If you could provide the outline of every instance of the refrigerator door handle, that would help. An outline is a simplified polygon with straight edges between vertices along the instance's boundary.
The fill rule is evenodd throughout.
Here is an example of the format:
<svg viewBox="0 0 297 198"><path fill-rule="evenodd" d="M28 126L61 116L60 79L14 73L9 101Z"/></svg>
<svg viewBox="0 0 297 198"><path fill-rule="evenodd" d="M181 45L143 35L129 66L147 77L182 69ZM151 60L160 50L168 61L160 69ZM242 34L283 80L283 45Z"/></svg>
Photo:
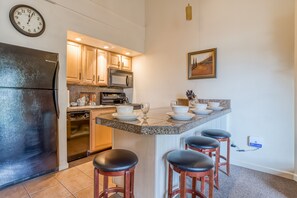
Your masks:
<svg viewBox="0 0 297 198"><path fill-rule="evenodd" d="M59 62L56 63L56 67L53 83L53 90L54 102L56 113L58 119L59 117L60 112L59 110L58 95L58 76L59 66Z"/></svg>

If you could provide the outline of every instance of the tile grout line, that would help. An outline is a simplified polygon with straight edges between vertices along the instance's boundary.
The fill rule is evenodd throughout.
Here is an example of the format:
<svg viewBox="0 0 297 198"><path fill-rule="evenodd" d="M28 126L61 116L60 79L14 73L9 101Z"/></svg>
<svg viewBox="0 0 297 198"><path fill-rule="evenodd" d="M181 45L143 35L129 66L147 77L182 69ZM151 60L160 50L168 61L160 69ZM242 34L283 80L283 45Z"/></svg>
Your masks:
<svg viewBox="0 0 297 198"><path fill-rule="evenodd" d="M64 185L63 184L58 178L57 179L55 175L55 178L67 191L76 198L76 196ZM66 170L67 170L67 169L66 168ZM69 196L68 195L68 197L69 197ZM65 198L66 198L66 197L65 196Z"/></svg>
<svg viewBox="0 0 297 198"><path fill-rule="evenodd" d="M32 198L29 192L24 184L22 184L23 187L27 193L30 198Z"/></svg>
<svg viewBox="0 0 297 198"><path fill-rule="evenodd" d="M64 184L63 186L63 183L57 178L56 177L55 175L55 177L59 183L64 187L65 187L68 192L70 192L70 194L74 196L76 198L78 197L74 195L76 194L75 193L76 193L85 189L91 186L92 186L92 184L74 193L69 190ZM69 170L70 169L74 169L74 168L78 170L88 177L93 180L93 179L78 168L77 167L73 167L68 169Z"/></svg>

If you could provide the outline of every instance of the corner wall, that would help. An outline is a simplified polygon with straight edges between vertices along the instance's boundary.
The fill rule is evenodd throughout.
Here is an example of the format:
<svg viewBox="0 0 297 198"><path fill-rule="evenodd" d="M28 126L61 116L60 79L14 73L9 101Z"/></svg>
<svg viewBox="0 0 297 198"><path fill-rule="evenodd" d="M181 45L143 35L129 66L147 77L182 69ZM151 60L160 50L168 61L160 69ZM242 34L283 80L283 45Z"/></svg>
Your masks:
<svg viewBox="0 0 297 198"><path fill-rule="evenodd" d="M140 20L137 22L132 22L128 19L130 15L120 15L107 8L97 5L90 1L53 0L56 4L50 3L44 0L28 0L24 1L18 0L0 0L0 25L1 29L0 38L0 42L12 44L21 46L59 53L60 64L59 79L59 95L60 117L58 124L59 126L59 169L67 168L66 125L67 92L66 81L66 51L67 31L70 30L87 35L137 51L144 52L144 23ZM46 25L46 31L39 37L26 37L15 30L11 24L9 18L9 11L15 4L26 4L31 6L38 10L44 17ZM125 8L127 12L134 12L140 19L144 19L144 7L142 7L144 0L140 0L139 3L133 4L131 0L128 0L124 2L120 2Z"/></svg>
<svg viewBox="0 0 297 198"><path fill-rule="evenodd" d="M146 3L146 50L145 55L134 59L133 68L135 75L134 102L150 101L152 107L169 106L170 100L181 97L185 97L186 90L191 89L201 98L220 98L231 99L232 112L230 118L230 130L232 134L232 142L243 148L247 148L247 136L259 136L264 138L264 147L258 151L242 153L232 150L231 157L233 163L243 166L287 177L293 179L294 169L294 43L294 0L264 0L258 1L240 0L227 0L223 1L209 0L191 1L193 12L193 21L185 21L185 10L186 2L166 0L162 1L150 0ZM187 80L187 53L217 47L217 79Z"/></svg>
<svg viewBox="0 0 297 198"><path fill-rule="evenodd" d="M295 173L294 180L297 181L297 118L296 120L297 116L297 83L297 50L297 1L295 0L295 38L295 48L294 52L295 58L295 66L294 70L295 84L295 101L294 99L295 104L294 108L295 112L294 118L295 122L295 154L294 152L295 160Z"/></svg>

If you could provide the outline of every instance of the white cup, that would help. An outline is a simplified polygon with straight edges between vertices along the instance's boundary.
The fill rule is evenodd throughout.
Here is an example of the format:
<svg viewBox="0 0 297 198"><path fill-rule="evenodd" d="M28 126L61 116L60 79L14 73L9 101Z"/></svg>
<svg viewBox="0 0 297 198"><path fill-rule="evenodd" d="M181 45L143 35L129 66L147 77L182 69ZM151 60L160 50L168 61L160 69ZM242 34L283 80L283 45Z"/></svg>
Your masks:
<svg viewBox="0 0 297 198"><path fill-rule="evenodd" d="M197 103L193 106L195 106L195 109L201 110L205 110L207 108L207 104L201 103Z"/></svg>
<svg viewBox="0 0 297 198"><path fill-rule="evenodd" d="M116 106L118 116L119 115L125 115L132 114L133 112L133 106L125 105L118 105L120 106Z"/></svg>
<svg viewBox="0 0 297 198"><path fill-rule="evenodd" d="M188 112L189 108L188 106L183 106L175 105L171 107L173 112L176 114L184 114Z"/></svg>
<svg viewBox="0 0 297 198"><path fill-rule="evenodd" d="M208 102L208 105L211 107L219 107L220 105L220 103L218 102Z"/></svg>

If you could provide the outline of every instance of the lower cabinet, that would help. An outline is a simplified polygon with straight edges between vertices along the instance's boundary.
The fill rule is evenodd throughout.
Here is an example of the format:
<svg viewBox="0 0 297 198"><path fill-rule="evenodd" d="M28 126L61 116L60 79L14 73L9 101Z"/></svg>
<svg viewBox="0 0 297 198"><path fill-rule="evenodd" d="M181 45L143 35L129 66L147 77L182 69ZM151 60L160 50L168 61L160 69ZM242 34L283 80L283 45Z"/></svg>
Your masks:
<svg viewBox="0 0 297 198"><path fill-rule="evenodd" d="M109 113L113 113L116 111L115 108L108 108L110 109L91 110L90 115L91 121L90 119L91 124L90 135L90 151L93 152L111 147L112 145L112 128L96 124L96 117L100 115Z"/></svg>

